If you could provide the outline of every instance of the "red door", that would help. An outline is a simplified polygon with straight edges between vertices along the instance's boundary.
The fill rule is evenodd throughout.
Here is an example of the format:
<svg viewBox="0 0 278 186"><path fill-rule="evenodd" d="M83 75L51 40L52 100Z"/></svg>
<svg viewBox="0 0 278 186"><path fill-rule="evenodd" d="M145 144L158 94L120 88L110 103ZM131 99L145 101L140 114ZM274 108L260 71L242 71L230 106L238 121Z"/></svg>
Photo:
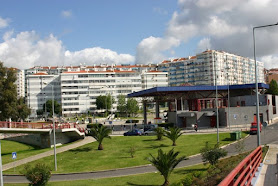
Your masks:
<svg viewBox="0 0 278 186"><path fill-rule="evenodd" d="M215 127L216 125L216 116L211 116L210 119L210 125L211 127Z"/></svg>

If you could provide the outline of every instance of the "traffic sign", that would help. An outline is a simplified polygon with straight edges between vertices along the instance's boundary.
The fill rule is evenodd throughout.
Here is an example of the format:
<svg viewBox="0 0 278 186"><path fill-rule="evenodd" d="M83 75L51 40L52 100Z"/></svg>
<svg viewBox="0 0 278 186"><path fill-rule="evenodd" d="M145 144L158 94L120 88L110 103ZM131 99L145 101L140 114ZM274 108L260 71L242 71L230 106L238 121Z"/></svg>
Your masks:
<svg viewBox="0 0 278 186"><path fill-rule="evenodd" d="M16 159L17 157L17 153L16 152L12 152L12 159Z"/></svg>

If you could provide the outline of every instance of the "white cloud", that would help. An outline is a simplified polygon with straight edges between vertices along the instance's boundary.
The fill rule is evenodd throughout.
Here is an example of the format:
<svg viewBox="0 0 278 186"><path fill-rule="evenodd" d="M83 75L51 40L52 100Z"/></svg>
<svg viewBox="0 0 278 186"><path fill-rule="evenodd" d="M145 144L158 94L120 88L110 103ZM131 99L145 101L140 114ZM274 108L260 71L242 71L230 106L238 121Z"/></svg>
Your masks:
<svg viewBox="0 0 278 186"><path fill-rule="evenodd" d="M168 11L164 9L159 7L155 7L154 9L153 7L153 11L158 14L163 15L168 15Z"/></svg>
<svg viewBox="0 0 278 186"><path fill-rule="evenodd" d="M72 11L70 10L63 10L61 13L62 17L67 18L73 17L72 16Z"/></svg>
<svg viewBox="0 0 278 186"><path fill-rule="evenodd" d="M0 29L4 28L8 26L10 21L9 19L4 19L0 17Z"/></svg>
<svg viewBox="0 0 278 186"><path fill-rule="evenodd" d="M66 51L65 55L67 63L70 64L75 64L77 65L81 63L92 64L114 64L129 63L133 63L135 59L134 56L127 54L119 54L109 49L104 49L99 47L95 47L93 48L89 48L79 51L72 52L68 51Z"/></svg>
<svg viewBox="0 0 278 186"><path fill-rule="evenodd" d="M161 62L161 61L165 59L165 56L162 54L163 52L168 50L179 45L180 43L180 41L172 37L165 38L153 37L152 36L150 37L145 39L141 41L137 47L136 59L136 63L142 64L155 63Z"/></svg>
<svg viewBox="0 0 278 186"><path fill-rule="evenodd" d="M206 45L210 46L211 49L223 50L243 56L249 57L253 57L253 49L252 30L254 26L265 25L277 23L277 16L278 1L274 0L248 0L244 1L238 0L178 0L178 4L179 10L174 12L165 30L165 35L160 39L163 40L170 37L174 38L178 41L186 44L193 41L200 40L196 46L191 46L192 50L195 51L208 47ZM259 30L256 30L256 44L258 57L265 56L270 56L278 52L278 26L275 28L263 28ZM154 59L158 56L163 56L163 50L160 51L154 50L146 45L146 46L142 46L143 39L136 49L142 51L144 47L149 59ZM178 45L172 45L172 48L166 49L170 51ZM267 61L265 66L269 66ZM152 58L152 52L154 56ZM139 57L145 57L136 55Z"/></svg>
<svg viewBox="0 0 278 186"><path fill-rule="evenodd" d="M210 38L202 38L204 39L200 40L197 47L197 51L200 52L204 51L208 49L212 49L211 48Z"/></svg>
<svg viewBox="0 0 278 186"><path fill-rule="evenodd" d="M265 56L261 57L260 61L263 61L265 64L265 68L269 69L274 68L278 68L278 56L277 56L267 55L269 56Z"/></svg>
<svg viewBox="0 0 278 186"><path fill-rule="evenodd" d="M21 69L26 69L35 66L51 66L74 65L78 65L81 63L85 63L88 65L103 63L130 63L134 62L134 56L127 54L119 54L115 52L108 49L104 49L99 47L89 48L79 51L75 51L71 52L65 50L62 41L58 40L55 36L51 34L47 37L43 39L39 37L35 31L26 32L22 32L14 36L13 35L12 31L5 33L3 37L3 41L0 45L0 61L4 62L4 65L8 67L15 67Z"/></svg>

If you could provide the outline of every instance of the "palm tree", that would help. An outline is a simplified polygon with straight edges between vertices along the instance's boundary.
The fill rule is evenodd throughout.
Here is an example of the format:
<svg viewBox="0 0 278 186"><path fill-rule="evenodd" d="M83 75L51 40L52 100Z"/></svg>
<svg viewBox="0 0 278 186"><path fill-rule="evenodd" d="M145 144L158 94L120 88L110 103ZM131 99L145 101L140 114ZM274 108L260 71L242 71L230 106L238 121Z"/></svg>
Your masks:
<svg viewBox="0 0 278 186"><path fill-rule="evenodd" d="M176 146L176 140L182 135L181 130L181 128L174 127L169 129L171 130L169 131L165 131L165 136L170 139L173 143L172 146Z"/></svg>
<svg viewBox="0 0 278 186"><path fill-rule="evenodd" d="M165 186L169 185L169 177L173 170L180 162L186 158L187 157L183 156L177 159L179 152L174 152L174 149L170 150L167 154L166 152L164 153L160 148L158 151L158 155L159 156L155 157L151 154L150 153L151 157L148 160L151 162L154 167L156 167L156 168L164 178L164 181L163 186Z"/></svg>
<svg viewBox="0 0 278 186"><path fill-rule="evenodd" d="M161 127L158 127L153 130L156 132L157 140L162 140L163 135L165 134L165 130Z"/></svg>
<svg viewBox="0 0 278 186"><path fill-rule="evenodd" d="M94 137L98 142L99 143L98 148L98 150L103 150L102 142L104 138L112 138L108 135L112 132L112 130L105 126L101 125L96 125L91 128L91 130L90 135Z"/></svg>

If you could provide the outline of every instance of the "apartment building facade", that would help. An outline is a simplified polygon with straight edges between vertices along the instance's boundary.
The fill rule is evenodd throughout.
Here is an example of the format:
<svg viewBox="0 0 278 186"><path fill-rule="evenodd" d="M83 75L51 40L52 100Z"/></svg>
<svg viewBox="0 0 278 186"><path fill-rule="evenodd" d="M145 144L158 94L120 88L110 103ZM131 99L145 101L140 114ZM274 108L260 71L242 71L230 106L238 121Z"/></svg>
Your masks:
<svg viewBox="0 0 278 186"><path fill-rule="evenodd" d="M36 117L36 111L41 110L45 111L44 105L47 100L52 98L52 86L53 88L54 99L62 104L62 115L66 116L85 113L91 113L101 111L96 109L96 98L100 95L111 95L115 101L112 107L111 111L116 111L117 105L117 98L120 94L124 95L144 89L156 86L168 86L167 72L162 72L155 70L157 65L127 65L119 66L113 65L85 66L66 67L38 67L26 70L26 92L27 102L32 111L31 117ZM148 81L146 88L145 86L145 81ZM143 77L147 77L147 79L142 80ZM142 76L142 74L147 74L146 76Z"/></svg>
<svg viewBox="0 0 278 186"><path fill-rule="evenodd" d="M186 58L182 58L170 60L166 60L158 65L158 70L167 71L169 76L169 86L180 86L184 84L201 85L221 85L244 84L255 83L255 63L253 59L251 59L233 54L222 51L212 50L208 50L191 57ZM258 75L258 82L265 83L264 74L264 68L263 63L257 61Z"/></svg>

